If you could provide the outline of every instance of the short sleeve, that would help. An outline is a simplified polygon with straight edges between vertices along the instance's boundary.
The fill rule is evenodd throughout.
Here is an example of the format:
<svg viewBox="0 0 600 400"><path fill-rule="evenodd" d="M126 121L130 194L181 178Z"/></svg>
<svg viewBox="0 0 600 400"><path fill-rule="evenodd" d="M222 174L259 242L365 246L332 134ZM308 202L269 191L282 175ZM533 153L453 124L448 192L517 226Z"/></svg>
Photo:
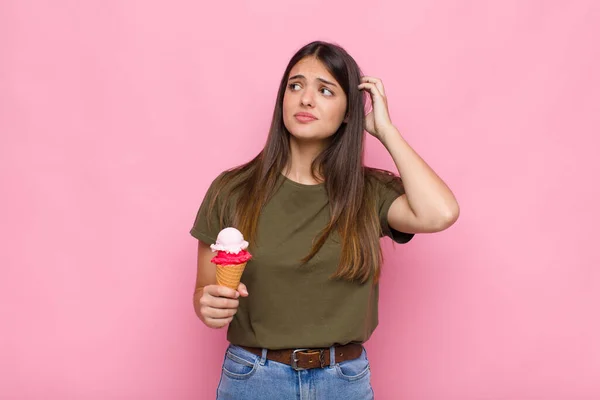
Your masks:
<svg viewBox="0 0 600 400"><path fill-rule="evenodd" d="M222 196L217 196L214 200L214 204L211 208L211 202L216 194L220 186L219 182L223 174L220 174L210 185L198 210L192 227L189 233L195 238L208 244L215 243L218 234L222 228L220 224L223 201Z"/></svg>
<svg viewBox="0 0 600 400"><path fill-rule="evenodd" d="M389 226L387 215L391 204L400 196L405 193L402 183L391 179L386 179L386 183L375 178L374 181L377 187L379 218L382 231L382 236L390 237L394 242L402 244L410 241L414 237L414 233L408 233L397 231Z"/></svg>

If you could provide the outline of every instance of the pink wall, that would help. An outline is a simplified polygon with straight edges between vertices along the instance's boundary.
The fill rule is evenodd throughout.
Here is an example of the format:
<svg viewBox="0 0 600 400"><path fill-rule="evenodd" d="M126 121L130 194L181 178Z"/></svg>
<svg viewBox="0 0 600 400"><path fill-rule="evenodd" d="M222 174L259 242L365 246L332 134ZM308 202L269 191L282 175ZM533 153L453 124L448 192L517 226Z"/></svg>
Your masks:
<svg viewBox="0 0 600 400"><path fill-rule="evenodd" d="M335 41L346 47L367 74L383 78L394 122L414 147L452 188L461 203L461 218L450 230L434 235L421 235L405 247L384 242L387 258L383 279L379 329L367 344L377 399L440 400L567 400L600 398L600 279L597 235L600 110L600 7L598 1L387 1L364 3L305 1L299 6L273 0L260 2L128 1L0 1L0 140L1 234L0 263L0 399L213 399L226 341L225 332L206 329L193 313L191 298L194 281L196 241L187 234L207 186L219 171L251 158L264 143L281 74L292 52L314 38ZM371 165L394 168L383 146L368 138L368 160ZM218 143L229 145L228 156Z"/></svg>

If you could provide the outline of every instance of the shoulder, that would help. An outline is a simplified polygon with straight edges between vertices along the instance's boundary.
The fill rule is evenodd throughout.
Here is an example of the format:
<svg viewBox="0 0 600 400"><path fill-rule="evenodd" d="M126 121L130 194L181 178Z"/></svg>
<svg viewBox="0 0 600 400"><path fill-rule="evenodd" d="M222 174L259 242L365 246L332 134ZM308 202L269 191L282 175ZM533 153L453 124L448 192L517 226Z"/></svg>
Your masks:
<svg viewBox="0 0 600 400"><path fill-rule="evenodd" d="M211 188L226 189L230 190L241 182L243 181L239 170L233 169L229 169L220 172L211 182Z"/></svg>
<svg viewBox="0 0 600 400"><path fill-rule="evenodd" d="M243 172L238 169L229 169L221 172L212 180L206 193L207 197L222 203L224 201L230 202L244 189L247 178Z"/></svg>
<svg viewBox="0 0 600 400"><path fill-rule="evenodd" d="M365 179L365 183L369 188L374 190L379 194L387 192L396 192L400 194L404 193L404 189L402 179L397 175L390 171L371 167L364 167Z"/></svg>

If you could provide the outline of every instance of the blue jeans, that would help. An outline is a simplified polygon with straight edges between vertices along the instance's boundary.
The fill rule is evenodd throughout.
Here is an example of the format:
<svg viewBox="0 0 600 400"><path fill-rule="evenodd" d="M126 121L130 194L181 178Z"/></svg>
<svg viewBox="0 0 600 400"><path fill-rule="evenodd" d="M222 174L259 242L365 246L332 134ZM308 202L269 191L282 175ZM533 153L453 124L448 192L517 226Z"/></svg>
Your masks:
<svg viewBox="0 0 600 400"><path fill-rule="evenodd" d="M262 356L255 355L238 346L230 344L227 349L224 359L220 381L217 390L217 400L335 400L339 399L348 400L372 400L374 396L370 381L370 366L364 346L362 353L359 358L336 363L333 348L330 348L331 363L327 367L296 371L289 365L266 359L266 349L263 349Z"/></svg>

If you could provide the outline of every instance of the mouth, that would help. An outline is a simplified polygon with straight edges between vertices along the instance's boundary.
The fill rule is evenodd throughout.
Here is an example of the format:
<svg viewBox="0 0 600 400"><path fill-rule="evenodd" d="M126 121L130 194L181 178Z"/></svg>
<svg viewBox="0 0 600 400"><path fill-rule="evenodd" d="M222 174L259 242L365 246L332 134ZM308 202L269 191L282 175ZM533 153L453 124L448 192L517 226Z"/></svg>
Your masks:
<svg viewBox="0 0 600 400"><path fill-rule="evenodd" d="M311 114L307 113L298 113L294 115L295 119L302 123L309 123L317 120L317 118Z"/></svg>

